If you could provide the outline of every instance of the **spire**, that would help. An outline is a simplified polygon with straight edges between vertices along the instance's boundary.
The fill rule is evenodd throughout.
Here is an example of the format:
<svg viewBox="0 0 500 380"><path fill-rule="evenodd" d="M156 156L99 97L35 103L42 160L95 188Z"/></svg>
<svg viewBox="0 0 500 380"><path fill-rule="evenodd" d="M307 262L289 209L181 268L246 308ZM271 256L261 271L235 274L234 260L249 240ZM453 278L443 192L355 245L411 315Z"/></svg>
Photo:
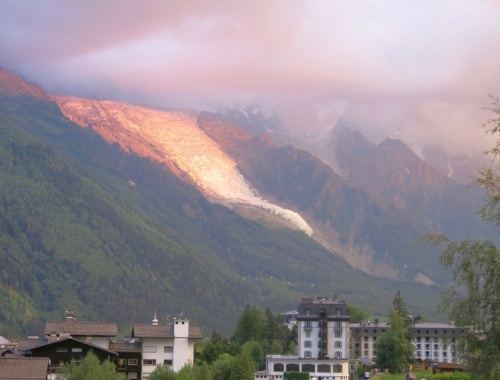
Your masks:
<svg viewBox="0 0 500 380"><path fill-rule="evenodd" d="M156 310L155 308L154 318L152 322L152 325L157 326L158 324L158 322Z"/></svg>

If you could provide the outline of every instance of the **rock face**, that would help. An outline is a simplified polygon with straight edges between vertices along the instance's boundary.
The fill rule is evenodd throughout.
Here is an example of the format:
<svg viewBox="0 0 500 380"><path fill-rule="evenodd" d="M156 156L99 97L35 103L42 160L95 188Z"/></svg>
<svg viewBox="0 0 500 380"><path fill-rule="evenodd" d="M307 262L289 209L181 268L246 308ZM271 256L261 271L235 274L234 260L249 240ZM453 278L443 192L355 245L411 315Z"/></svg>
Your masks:
<svg viewBox="0 0 500 380"><path fill-rule="evenodd" d="M0 93L9 93L9 94L21 97L24 96L28 96L44 100L50 100L49 96L47 95L41 87L29 84L22 79L14 75L0 69Z"/></svg>
<svg viewBox="0 0 500 380"><path fill-rule="evenodd" d="M65 116L82 127L89 127L96 131L108 142L119 144L122 149L164 164L177 175L192 183L213 201L232 206L251 206L265 211L280 218L309 235L313 233L312 228L297 212L277 206L260 197L258 193L245 179L239 171L236 162L220 149L219 145L206 135L197 125L197 114L186 112L169 112L150 109L112 101L99 101L72 97L52 96Z"/></svg>

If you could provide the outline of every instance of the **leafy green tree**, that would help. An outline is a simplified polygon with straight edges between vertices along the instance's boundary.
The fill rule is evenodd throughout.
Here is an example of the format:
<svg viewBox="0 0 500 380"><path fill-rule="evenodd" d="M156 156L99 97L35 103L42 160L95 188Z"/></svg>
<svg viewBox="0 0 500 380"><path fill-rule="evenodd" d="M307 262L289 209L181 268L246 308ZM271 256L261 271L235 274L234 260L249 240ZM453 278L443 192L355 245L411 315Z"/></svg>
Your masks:
<svg viewBox="0 0 500 380"><path fill-rule="evenodd" d="M350 315L351 317L351 323L359 323L364 321L369 317L368 313L354 305L350 304L348 306Z"/></svg>
<svg viewBox="0 0 500 380"><path fill-rule="evenodd" d="M310 378L310 376L308 372L289 371L284 373L284 380L309 380Z"/></svg>
<svg viewBox="0 0 500 380"><path fill-rule="evenodd" d="M150 380L179 380L179 377L169 366L161 364L156 366L155 370L150 374L149 379Z"/></svg>
<svg viewBox="0 0 500 380"><path fill-rule="evenodd" d="M480 240L466 240L458 242L454 242L441 235L431 235L427 238L434 244L444 244L445 247L441 255L441 263L452 271L455 284L443 293L441 308L449 312L449 316L459 326L464 327L465 334L457 342L455 349L460 360L466 364L471 372L471 378L482 380L500 379L500 305L500 252L492 242ZM500 176L498 172L498 162L495 166L481 169L477 178L474 178L474 184L484 190L488 197L488 202L479 212L484 221L492 222L500 227ZM494 147L487 152L495 161L500 153L500 103L498 98L492 97L492 105L487 109L494 112L496 116L485 123L486 133L495 137L496 141Z"/></svg>
<svg viewBox="0 0 500 380"><path fill-rule="evenodd" d="M219 358L222 354L227 353L233 356L235 356L240 353L240 349L239 345L234 342L230 342L228 339L217 333L214 333L211 338L203 348L201 355L201 359L209 364L211 364Z"/></svg>
<svg viewBox="0 0 500 380"><path fill-rule="evenodd" d="M206 363L201 363L203 364L193 367L193 369L194 379L199 380L212 380L212 377L209 365Z"/></svg>
<svg viewBox="0 0 500 380"><path fill-rule="evenodd" d="M241 344L251 340L261 341L263 339L267 324L267 319L264 311L261 309L254 306L247 305L239 319L233 338L233 340Z"/></svg>
<svg viewBox="0 0 500 380"><path fill-rule="evenodd" d="M389 320L390 327L387 332L383 333L379 338L377 342L377 348L376 352L377 360L377 365L387 369L392 373L396 373L401 371L413 363L413 358L414 346L408 338L408 328L403 317L400 316L395 308L392 308Z"/></svg>
<svg viewBox="0 0 500 380"><path fill-rule="evenodd" d="M232 380L253 380L254 378L255 369L254 362L249 354L243 351L240 355L236 356L233 362L230 378Z"/></svg>
<svg viewBox="0 0 500 380"><path fill-rule="evenodd" d="M212 365L211 370L213 379L222 380L231 380L231 371L234 361L234 357L229 354L225 353L218 358Z"/></svg>
<svg viewBox="0 0 500 380"><path fill-rule="evenodd" d="M255 364L255 370L260 369L265 369L265 358L266 354L262 344L258 342L254 341L247 341L242 347L242 353L245 353L249 355Z"/></svg>
<svg viewBox="0 0 500 380"><path fill-rule="evenodd" d="M73 361L64 365L57 370L57 378L65 380L86 380L90 379L97 380L119 380L123 378L116 372L116 368L114 364L107 360L102 363L100 363L96 355L91 350L83 359L80 364Z"/></svg>

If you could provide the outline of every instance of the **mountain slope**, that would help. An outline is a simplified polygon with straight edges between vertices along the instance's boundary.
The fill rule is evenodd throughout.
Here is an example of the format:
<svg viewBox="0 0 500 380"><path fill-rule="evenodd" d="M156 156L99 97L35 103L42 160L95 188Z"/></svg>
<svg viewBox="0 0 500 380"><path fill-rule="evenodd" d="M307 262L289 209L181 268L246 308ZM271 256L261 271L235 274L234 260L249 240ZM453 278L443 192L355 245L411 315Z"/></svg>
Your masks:
<svg viewBox="0 0 500 380"><path fill-rule="evenodd" d="M488 238L497 237L494 229L484 224L474 213L483 205L484 196L479 189L471 189L444 176L420 158L405 144L401 140L386 139L378 144L371 143L358 131L343 127L335 132L335 155L347 181L353 186L363 189L377 198L393 204L399 209L414 215L434 232L442 232L455 239L460 239L465 237Z"/></svg>
<svg viewBox="0 0 500 380"><path fill-rule="evenodd" d="M285 207L292 207L308 218L316 233L312 236L359 269L385 277L404 277L410 279L438 278L440 274L434 254L414 244L425 231L412 217L383 202L379 201L362 190L347 185L344 180L310 153L290 146L276 147L268 137L254 138L236 121L223 115L204 112L198 118L199 126L224 149L237 162L241 172L264 196Z"/></svg>
<svg viewBox="0 0 500 380"><path fill-rule="evenodd" d="M199 130L196 123L196 116L187 113L159 111L116 102L56 96L53 98L67 117L81 126L90 127L99 133L107 142L119 144L123 149L165 164L176 174L189 180L209 198L227 204L241 204L254 206L268 211L281 217L309 235L313 234L312 230L304 219L297 213L272 204L259 197L251 186L237 170L235 162L222 151L215 143Z"/></svg>
<svg viewBox="0 0 500 380"><path fill-rule="evenodd" d="M0 236L3 269L0 286L0 311L1 335L10 336L38 333L36 329L45 319L59 317L65 308L76 309L81 320L102 320L117 321L121 328L128 328L131 321L149 321L155 308L163 317L181 314L202 325L205 335L214 330L229 334L245 304L270 306L277 311L293 307L300 296L336 293L370 311L384 313L397 289L408 295L408 305L426 314L433 314L433 305L427 301L435 299L438 288L398 281L383 281L355 270L300 232L247 220L226 207L208 202L200 192L159 164L126 152L116 144L109 144L93 131L73 124L61 114L56 104L46 97L41 98L28 91L21 95L7 91L0 93L1 164L0 168L2 209Z"/></svg>

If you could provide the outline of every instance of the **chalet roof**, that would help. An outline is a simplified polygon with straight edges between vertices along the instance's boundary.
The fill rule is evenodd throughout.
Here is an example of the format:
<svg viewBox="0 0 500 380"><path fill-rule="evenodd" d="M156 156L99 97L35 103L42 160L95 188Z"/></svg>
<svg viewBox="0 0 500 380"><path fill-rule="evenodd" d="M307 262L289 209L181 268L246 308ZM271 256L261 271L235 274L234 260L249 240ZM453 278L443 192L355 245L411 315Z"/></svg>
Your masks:
<svg viewBox="0 0 500 380"><path fill-rule="evenodd" d="M11 342L2 336L0 336L0 346L5 345L10 345L11 343Z"/></svg>
<svg viewBox="0 0 500 380"><path fill-rule="evenodd" d="M132 337L142 338L148 337L151 338L174 338L173 324L168 324L162 325L140 324L133 324ZM189 328L188 337L192 339L202 339L201 329L196 325L190 323Z"/></svg>
<svg viewBox="0 0 500 380"><path fill-rule="evenodd" d="M109 346L110 350L117 352L142 352L142 343L136 343L138 342L133 343L127 342L110 342Z"/></svg>
<svg viewBox="0 0 500 380"><path fill-rule="evenodd" d="M43 345L47 343L47 340L45 339L22 338L19 338L17 344L17 350L20 351L24 351L29 350L35 347Z"/></svg>
<svg viewBox="0 0 500 380"><path fill-rule="evenodd" d="M0 379L19 380L23 380L27 379L34 380L47 380L47 373L49 362L49 358L14 357L8 357L0 358Z"/></svg>
<svg viewBox="0 0 500 380"><path fill-rule="evenodd" d="M457 363L448 363L440 362L435 365L435 368L444 369L452 369L461 370L465 369L465 365Z"/></svg>
<svg viewBox="0 0 500 380"><path fill-rule="evenodd" d="M348 307L345 301L335 300L318 296L317 298L302 298L299 306L298 307L298 313L295 318L299 321L303 320L316 319L319 317L321 311L325 310L329 318L342 320L349 319L349 312Z"/></svg>
<svg viewBox="0 0 500 380"><path fill-rule="evenodd" d="M109 350L97 345L88 342L84 342L80 340L71 337L67 337L67 338L60 339L52 342L47 343L43 345L35 347L30 350L31 352L35 352L39 350L44 349L47 347L52 346L64 345L65 342L70 341L76 342L82 346L87 346L91 348L95 351L103 351L109 354L116 356L118 356L118 353L114 351Z"/></svg>
<svg viewBox="0 0 500 380"><path fill-rule="evenodd" d="M88 322L79 322L72 318L68 318L64 321L50 321L46 322L44 334L46 335L66 333L75 336L116 336L118 333L118 328L117 323Z"/></svg>

